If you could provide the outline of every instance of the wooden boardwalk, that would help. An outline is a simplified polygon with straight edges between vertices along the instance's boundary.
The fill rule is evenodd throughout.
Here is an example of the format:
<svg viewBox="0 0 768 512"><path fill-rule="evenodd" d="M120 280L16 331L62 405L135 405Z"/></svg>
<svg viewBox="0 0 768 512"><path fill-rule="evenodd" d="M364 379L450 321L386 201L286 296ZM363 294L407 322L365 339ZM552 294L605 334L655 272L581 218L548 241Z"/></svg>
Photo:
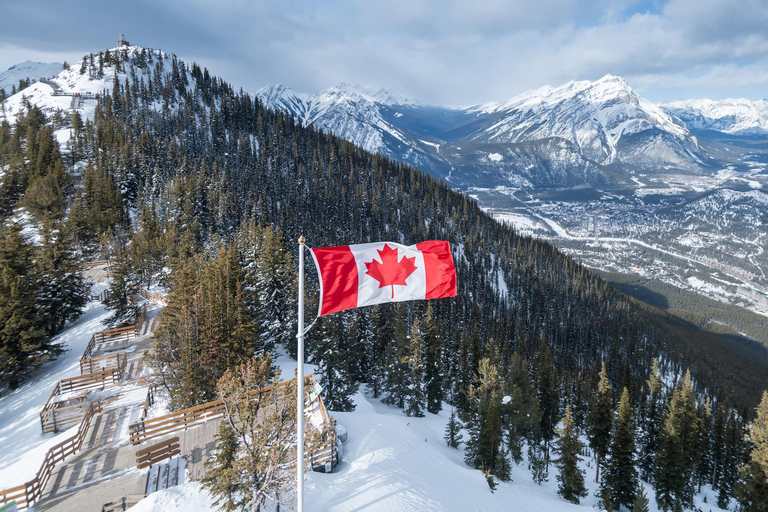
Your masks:
<svg viewBox="0 0 768 512"><path fill-rule="evenodd" d="M144 445L133 446L126 443L117 445L103 441L110 438L110 432L115 430L107 419L97 425L95 421L88 435L89 447L58 467L52 476L43 498L34 508L38 511L67 512L101 512L103 504L119 501L123 497L144 494L149 469L137 470L135 452ZM169 435L168 438L179 436L181 455L187 459L186 469L190 480L199 481L205 475L204 462L210 455L214 447L220 420ZM152 442L166 440L161 438Z"/></svg>

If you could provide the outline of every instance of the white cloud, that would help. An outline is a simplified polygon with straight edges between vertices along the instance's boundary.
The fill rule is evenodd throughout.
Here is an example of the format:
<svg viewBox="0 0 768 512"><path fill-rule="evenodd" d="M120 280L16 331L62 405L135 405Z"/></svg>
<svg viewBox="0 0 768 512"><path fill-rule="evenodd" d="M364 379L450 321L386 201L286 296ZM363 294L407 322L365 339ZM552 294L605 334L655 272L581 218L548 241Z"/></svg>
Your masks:
<svg viewBox="0 0 768 512"><path fill-rule="evenodd" d="M81 10L84 24L100 28L92 34L78 34L72 39L62 35L61 29L45 25L68 15L68 6L48 0L46 18L34 17L34 7L18 2L0 24L0 64L32 59L7 50L11 45L53 55L70 44L83 49L86 36L92 52L112 44L111 31L124 30L130 41L171 51L186 60L196 60L235 85L253 91L268 83L284 82L296 90L313 91L344 81L389 88L429 103L464 104L506 99L527 89L574 80L595 79L608 73L624 76L654 99L654 91L672 87L699 87L707 79L714 95L730 96L765 83L761 69L768 58L768 11L760 0L671 0L659 3L642 0L491 0L470 2L465 0L394 0L375 2L352 0L289 0L278 2L262 0L237 0L177 2L140 0L136 8L86 0Z"/></svg>

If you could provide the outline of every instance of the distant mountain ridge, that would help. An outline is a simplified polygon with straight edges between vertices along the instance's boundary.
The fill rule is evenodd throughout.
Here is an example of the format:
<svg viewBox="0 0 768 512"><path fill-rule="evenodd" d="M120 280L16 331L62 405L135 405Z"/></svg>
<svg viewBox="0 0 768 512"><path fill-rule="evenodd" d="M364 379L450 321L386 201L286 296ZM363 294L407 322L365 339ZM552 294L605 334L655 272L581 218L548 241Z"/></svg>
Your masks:
<svg viewBox="0 0 768 512"><path fill-rule="evenodd" d="M449 181L456 186L568 187L628 182L633 171L656 172L661 169L697 174L708 164L708 158L693 136L679 119L636 94L623 78L607 75L598 81L570 82L560 87L545 87L524 93L507 101L459 109L424 105L385 90L377 90L344 84L310 95L295 92L283 85L262 87L256 94L266 106L290 113L302 121L332 132L367 149L422 168Z"/></svg>
<svg viewBox="0 0 768 512"><path fill-rule="evenodd" d="M6 93L10 96L13 86L18 86L20 80L25 80L28 78L37 81L41 78L50 78L59 74L63 69L63 63L43 63L30 61L26 61L15 65L0 73L0 88L5 89Z"/></svg>
<svg viewBox="0 0 768 512"><path fill-rule="evenodd" d="M690 129L705 130L714 130L733 135L754 136L763 136L768 135L768 100L764 99L756 101L745 99L732 99L720 100L700 99L669 102L661 105L662 108L683 120Z"/></svg>

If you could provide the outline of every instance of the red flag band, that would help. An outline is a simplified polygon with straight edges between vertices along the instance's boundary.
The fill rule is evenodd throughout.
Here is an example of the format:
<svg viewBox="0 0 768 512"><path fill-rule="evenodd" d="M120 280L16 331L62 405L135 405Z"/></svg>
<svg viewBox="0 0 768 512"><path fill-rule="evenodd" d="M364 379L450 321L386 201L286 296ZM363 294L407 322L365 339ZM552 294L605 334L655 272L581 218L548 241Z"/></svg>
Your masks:
<svg viewBox="0 0 768 512"><path fill-rule="evenodd" d="M352 308L389 302L450 297L456 296L456 274L449 243L444 241L427 241L411 246L406 246L390 242L383 242L311 249L321 282L320 316Z"/></svg>

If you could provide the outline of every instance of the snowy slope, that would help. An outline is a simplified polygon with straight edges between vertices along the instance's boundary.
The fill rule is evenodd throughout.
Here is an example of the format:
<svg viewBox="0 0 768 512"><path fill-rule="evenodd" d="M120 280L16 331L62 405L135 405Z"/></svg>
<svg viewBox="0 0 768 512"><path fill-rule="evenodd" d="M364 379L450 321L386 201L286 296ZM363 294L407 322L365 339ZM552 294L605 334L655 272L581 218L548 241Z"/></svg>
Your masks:
<svg viewBox="0 0 768 512"><path fill-rule="evenodd" d="M29 79L37 81L42 78L50 78L56 76L62 71L63 67L62 63L45 63L26 61L10 67L5 71L0 74L0 89L4 89L9 96L13 86L18 87L19 81Z"/></svg>
<svg viewBox="0 0 768 512"><path fill-rule="evenodd" d="M33 478L39 469L49 448L73 435L72 429L55 434L42 434L39 414L59 380L80 375L79 361L93 333L105 329L103 322L110 315L100 303L91 302L81 317L55 339L67 351L53 361L46 363L15 391L6 390L0 397L0 489L19 485Z"/></svg>
<svg viewBox="0 0 768 512"><path fill-rule="evenodd" d="M753 136L763 136L768 135L768 100L728 99L720 101L705 99L698 100L688 100L665 103L661 107L683 120L690 129L714 130L734 135Z"/></svg>

